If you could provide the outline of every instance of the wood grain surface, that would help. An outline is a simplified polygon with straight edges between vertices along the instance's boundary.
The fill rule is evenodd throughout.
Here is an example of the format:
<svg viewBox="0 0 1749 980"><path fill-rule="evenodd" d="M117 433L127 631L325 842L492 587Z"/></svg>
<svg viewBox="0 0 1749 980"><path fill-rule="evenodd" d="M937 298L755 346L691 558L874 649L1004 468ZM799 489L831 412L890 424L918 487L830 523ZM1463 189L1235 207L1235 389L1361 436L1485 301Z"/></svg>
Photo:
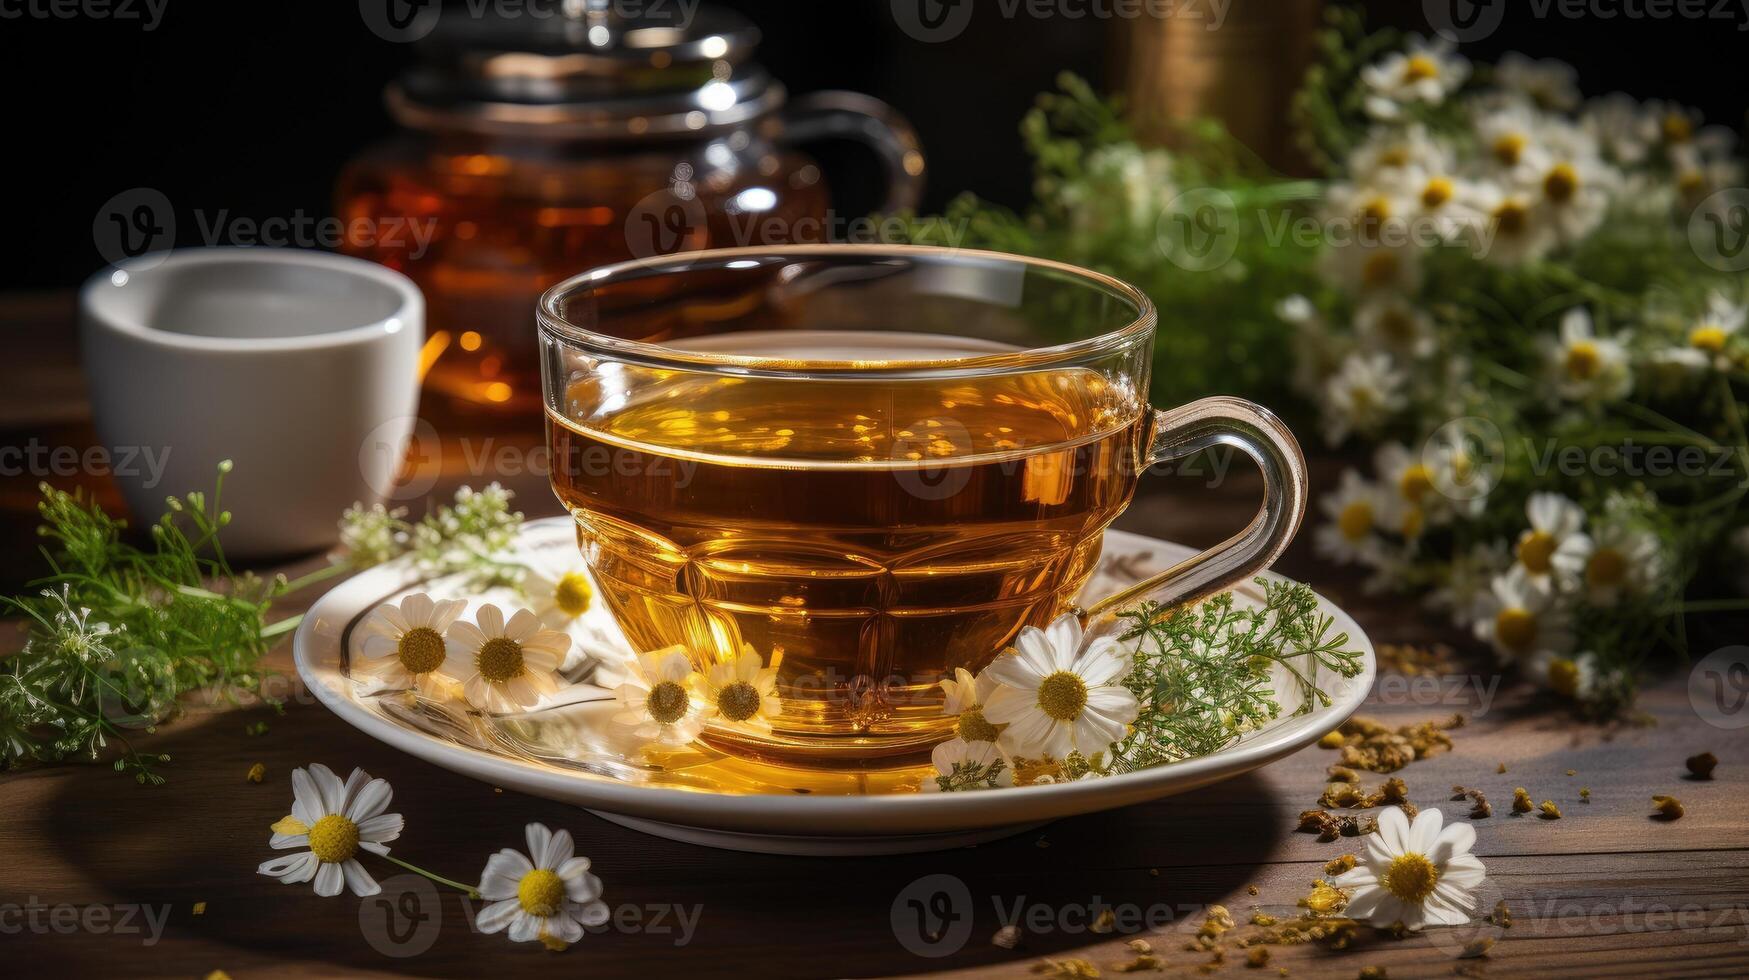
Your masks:
<svg viewBox="0 0 1749 980"><path fill-rule="evenodd" d="M351 975L848 976L911 974L1024 977L1046 961L1084 960L1108 977L1133 956L1126 942L1150 942L1170 976L1353 976L1380 966L1391 976L1739 976L1749 972L1749 738L1705 721L1690 704L1686 669L1675 669L1644 692L1638 720L1603 726L1579 722L1511 678L1501 679L1471 645L1403 599L1367 596L1356 580L1314 559L1304 538L1278 568L1345 604L1378 643L1453 643L1465 666L1415 681L1385 672L1364 713L1399 724L1467 714L1452 751L1400 771L1414 803L1460 819L1468 805L1448 801L1454 783L1484 789L1496 815L1476 823L1486 902L1506 901L1511 928L1446 930L1398 940L1365 930L1348 949L1276 945L1260 970L1231 942L1222 965L1183 948L1216 903L1244 924L1255 910L1289 918L1327 861L1358 846L1293 832L1300 811L1314 806L1335 753L1314 748L1244 777L1179 798L1063 821L1003 841L940 853L882 858L803 858L739 854L650 838L560 803L499 791L400 754L351 730L284 678L285 714L257 705L196 704L144 743L173 757L163 787L140 787L101 766L71 765L0 774L0 973L23 976L203 976L216 969L241 978ZM521 843L524 822L569 828L603 880L615 920L561 955L473 932L467 901L377 861L384 897L325 899L258 875L272 822L289 810L291 768L317 761L388 778L408 825L394 853L456 879L476 878L489 853ZM0 388L0 446L90 444L63 297L0 302L0 339L31 338L32 379ZM1254 474L1236 471L1214 490L1206 473L1152 478L1118 527L1206 545L1241 523L1256 499ZM30 507L36 475L0 476L0 545L9 589L33 575ZM530 517L557 511L537 472L506 477ZM460 436L446 433L445 475L435 493L495 475L468 471ZM1561 808L1561 820L1509 815L1516 786ZM1721 759L1713 781L1687 778L1682 760L1705 750ZM1650 818L1652 793L1681 797L1687 814L1673 823ZM1015 915L1027 929L1014 950L991 940ZM1742 623L1693 623L1723 646ZM1317 460L1315 490L1333 485L1340 461ZM1494 938L1486 957L1457 959L1465 941ZM53 479L84 484L113 500L101 474ZM319 566L319 556L277 566L293 574ZM498 444L528 445L532 434L495 434ZM244 777L258 761L268 772L260 786ZM289 673L289 652L282 646L269 661ZM1091 928L1110 907L1113 931Z"/></svg>

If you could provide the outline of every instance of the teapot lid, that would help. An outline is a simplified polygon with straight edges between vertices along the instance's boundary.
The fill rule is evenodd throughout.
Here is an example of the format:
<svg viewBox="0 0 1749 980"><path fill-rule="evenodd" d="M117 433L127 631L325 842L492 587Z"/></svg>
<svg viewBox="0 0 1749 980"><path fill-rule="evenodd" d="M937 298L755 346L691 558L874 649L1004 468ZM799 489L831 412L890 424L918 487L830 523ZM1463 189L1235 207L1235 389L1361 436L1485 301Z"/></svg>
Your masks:
<svg viewBox="0 0 1749 980"><path fill-rule="evenodd" d="M697 134L740 124L770 112L783 104L785 89L751 58L760 37L757 27L737 13L681 0L551 0L549 4L445 6L429 32L416 43L420 60L387 88L386 97L392 115L412 128L460 130L496 135L565 139L624 139Z"/></svg>

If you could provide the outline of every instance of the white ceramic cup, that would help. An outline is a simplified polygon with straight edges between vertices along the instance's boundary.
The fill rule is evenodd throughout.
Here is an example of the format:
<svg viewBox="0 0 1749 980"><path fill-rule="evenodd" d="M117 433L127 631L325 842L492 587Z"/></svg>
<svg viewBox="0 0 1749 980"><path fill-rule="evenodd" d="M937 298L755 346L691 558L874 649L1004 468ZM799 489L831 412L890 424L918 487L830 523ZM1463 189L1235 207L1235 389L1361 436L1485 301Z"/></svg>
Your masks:
<svg viewBox="0 0 1749 980"><path fill-rule="evenodd" d="M82 289L80 326L84 365L100 441L111 450L112 467L137 524L156 521L168 496L212 488L220 460L231 459L235 469L225 477L223 504L233 519L219 537L229 555L266 556L312 551L336 542L340 513L354 502L375 503L392 487L416 416L424 325L424 297L406 276L371 262L322 252L271 248L209 248L148 255L95 274Z"/></svg>

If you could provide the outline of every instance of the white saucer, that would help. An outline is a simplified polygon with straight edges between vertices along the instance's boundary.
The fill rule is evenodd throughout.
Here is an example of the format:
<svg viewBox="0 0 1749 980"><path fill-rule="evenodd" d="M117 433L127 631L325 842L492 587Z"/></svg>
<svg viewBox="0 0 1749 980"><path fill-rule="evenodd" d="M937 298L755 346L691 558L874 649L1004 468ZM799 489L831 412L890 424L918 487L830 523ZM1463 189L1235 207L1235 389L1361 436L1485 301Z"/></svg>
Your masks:
<svg viewBox="0 0 1749 980"><path fill-rule="evenodd" d="M704 751L684 751L654 764L639 757L605 722L612 709L604 689L583 683L568 690L562 704L515 719L494 720L402 695L375 695L347 676L345 651L354 624L379 604L409 591L430 591L435 597L466 594L444 581L424 581L404 560L366 570L334 588L312 608L294 636L296 670L316 696L347 723L418 758L492 784L582 806L604 818L655 836L732 850L809 855L884 854L944 849L1006 836L1063 817L1121 807L1191 790L1260 767L1309 745L1352 715L1369 690L1377 669L1372 644L1352 617L1320 596L1320 610L1363 656L1361 674L1350 679L1321 672L1315 682L1332 697L1330 705L1292 716L1297 700L1282 696L1283 717L1214 754L1135 772L1059 784L959 793L916 793L917 774L816 774L752 766ZM1125 532L1108 531L1101 567L1085 591L1099 596L1191 556L1192 549ZM574 526L568 517L526 524L518 547L533 552L575 548ZM1242 599L1260 600L1260 590L1250 584L1235 590ZM586 628L602 631L605 612Z"/></svg>

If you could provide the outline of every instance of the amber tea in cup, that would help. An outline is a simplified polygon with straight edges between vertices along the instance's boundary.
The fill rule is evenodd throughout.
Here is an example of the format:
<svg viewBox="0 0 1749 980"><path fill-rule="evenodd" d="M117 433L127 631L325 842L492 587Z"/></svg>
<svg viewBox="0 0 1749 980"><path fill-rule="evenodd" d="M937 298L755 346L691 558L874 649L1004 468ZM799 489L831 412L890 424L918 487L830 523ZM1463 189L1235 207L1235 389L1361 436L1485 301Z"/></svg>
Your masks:
<svg viewBox="0 0 1749 980"><path fill-rule="evenodd" d="M613 266L568 281L548 293L539 310L554 490L576 519L581 549L609 609L637 650L683 644L701 670L749 646L777 668L783 709L770 734L727 726L708 728L705 740L730 752L800 766L878 766L911 762L951 732L938 682L960 667L977 672L1012 642L1018 631L1075 611L1097 634L1123 605L1148 598L1173 604L1205 595L1268 564L1291 537L1303 505L1303 465L1291 437L1267 411L1235 399L1212 399L1162 414L1145 402L1155 315L1145 296L1116 280L1052 263L990 253L905 247L821 246L797 249L735 249ZM1221 442L1241 446L1263 464L1268 500L1249 531L1181 567L1083 610L1072 605L1098 562L1102 532L1127 506L1143 468ZM1031 349L1041 336L1066 342Z"/></svg>

